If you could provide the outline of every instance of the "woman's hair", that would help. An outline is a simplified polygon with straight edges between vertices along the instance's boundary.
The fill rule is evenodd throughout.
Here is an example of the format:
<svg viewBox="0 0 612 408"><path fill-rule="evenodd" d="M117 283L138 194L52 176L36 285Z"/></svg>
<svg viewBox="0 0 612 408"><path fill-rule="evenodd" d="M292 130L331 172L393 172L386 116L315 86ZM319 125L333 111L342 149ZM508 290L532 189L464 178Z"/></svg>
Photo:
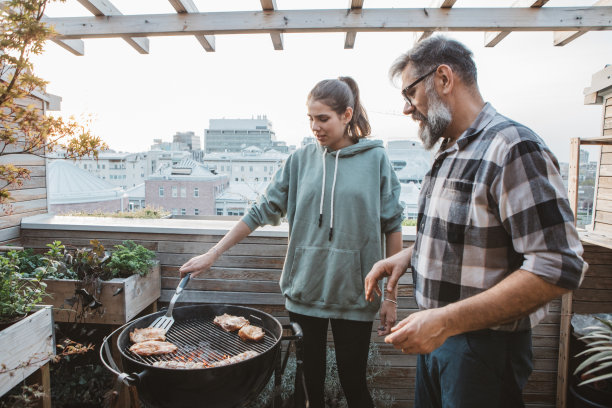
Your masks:
<svg viewBox="0 0 612 408"><path fill-rule="evenodd" d="M353 115L347 127L348 136L356 143L360 137L361 139L370 135L371 129L366 112L360 101L359 93L359 89L356 82L350 77L340 77L337 79L331 79L323 80L316 84L308 95L307 102L314 101L320 102L328 106L339 115L343 115L348 107L353 108Z"/></svg>

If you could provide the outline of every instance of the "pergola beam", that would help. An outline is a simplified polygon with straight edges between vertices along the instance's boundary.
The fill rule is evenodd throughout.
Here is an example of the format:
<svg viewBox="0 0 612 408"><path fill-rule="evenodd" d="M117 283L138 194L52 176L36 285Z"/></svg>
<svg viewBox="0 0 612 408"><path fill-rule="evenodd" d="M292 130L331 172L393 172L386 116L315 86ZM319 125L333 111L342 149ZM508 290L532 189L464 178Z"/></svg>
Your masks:
<svg viewBox="0 0 612 408"><path fill-rule="evenodd" d="M275 50L284 50L283 43L283 36L281 32L270 32L270 36ZM272 12L277 10L276 1L274 0L260 0L263 12Z"/></svg>
<svg viewBox="0 0 612 408"><path fill-rule="evenodd" d="M104 16L118 16L123 14L108 0L76 0L94 15L99 17ZM133 38L128 35L120 36L137 51L141 54L149 54L149 38L139 37Z"/></svg>
<svg viewBox="0 0 612 408"><path fill-rule="evenodd" d="M432 0L430 6L432 8L441 8L445 9L452 8L456 1L457 0ZM434 30L426 30L419 35L418 33L415 33L415 43L425 39L434 34Z"/></svg>
<svg viewBox="0 0 612 408"><path fill-rule="evenodd" d="M556 46L563 46L574 40L584 34L587 31L582 30L578 31L567 31L555 32L553 35L553 44ZM608 6L612 6L612 0L599 0L592 5L595 7Z"/></svg>
<svg viewBox="0 0 612 408"><path fill-rule="evenodd" d="M567 31L612 30L612 7L546 7L537 9L525 8L463 8L441 9L392 9L363 9L359 16L347 13L346 9L312 10L252 11L176 14L126 15L117 16L95 17L44 18L45 22L55 27L57 34L54 39L102 38L193 35L273 33L285 32L290 33L396 31L408 32L434 30L443 27L448 31Z"/></svg>
<svg viewBox="0 0 612 408"><path fill-rule="evenodd" d="M489 32L485 33L485 47L493 47L503 40L507 36L510 34L510 31L502 31L500 32ZM538 0L536 1L532 0L516 0L511 7L523 7L540 8L549 1L547 0Z"/></svg>
<svg viewBox="0 0 612 408"><path fill-rule="evenodd" d="M197 7L192 0L169 0L170 3L179 14L188 13L199 13ZM196 38L207 52L215 52L215 37L212 35L195 35Z"/></svg>
<svg viewBox="0 0 612 408"><path fill-rule="evenodd" d="M348 31L345 35L345 40L344 49L353 49L355 44L356 36L356 31ZM363 6L364 0L349 0L350 12L360 14Z"/></svg>

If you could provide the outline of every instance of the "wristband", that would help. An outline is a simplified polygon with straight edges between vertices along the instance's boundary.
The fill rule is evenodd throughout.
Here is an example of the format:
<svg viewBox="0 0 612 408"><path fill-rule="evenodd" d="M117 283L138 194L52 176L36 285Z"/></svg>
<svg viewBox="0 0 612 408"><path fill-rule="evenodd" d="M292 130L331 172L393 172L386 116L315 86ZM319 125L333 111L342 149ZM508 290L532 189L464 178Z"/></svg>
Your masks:
<svg viewBox="0 0 612 408"><path fill-rule="evenodd" d="M395 300L390 299L386 298L385 297L384 301L388 301L391 302L397 306L397 301Z"/></svg>

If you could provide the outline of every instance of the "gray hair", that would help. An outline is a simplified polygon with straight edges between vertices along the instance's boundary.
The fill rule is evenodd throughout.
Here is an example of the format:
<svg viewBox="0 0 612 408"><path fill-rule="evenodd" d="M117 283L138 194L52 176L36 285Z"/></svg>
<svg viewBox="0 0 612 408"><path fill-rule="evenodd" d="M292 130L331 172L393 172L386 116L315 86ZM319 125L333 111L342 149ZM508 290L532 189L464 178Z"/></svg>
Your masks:
<svg viewBox="0 0 612 408"><path fill-rule="evenodd" d="M406 67L411 63L415 71L415 76L420 76L442 64L450 66L453 72L457 73L463 82L469 85L475 85L477 81L477 70L473 58L473 54L466 46L459 42L440 35L437 35L418 42L413 48L401 56L394 62L389 71L390 78L393 80L400 76Z"/></svg>

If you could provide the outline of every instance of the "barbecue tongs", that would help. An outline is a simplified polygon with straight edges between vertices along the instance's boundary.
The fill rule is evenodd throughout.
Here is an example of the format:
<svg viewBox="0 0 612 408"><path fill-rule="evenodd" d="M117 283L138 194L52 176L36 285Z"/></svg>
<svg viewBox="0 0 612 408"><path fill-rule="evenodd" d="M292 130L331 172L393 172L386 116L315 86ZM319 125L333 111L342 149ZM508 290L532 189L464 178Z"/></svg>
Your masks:
<svg viewBox="0 0 612 408"><path fill-rule="evenodd" d="M183 279L179 283L177 287L176 291L171 300L167 311L165 315L157 318L149 327L156 328L162 328L167 332L174 323L174 319L172 314L175 303L182 293L184 288L187 284L190 278L191 273L187 273Z"/></svg>

